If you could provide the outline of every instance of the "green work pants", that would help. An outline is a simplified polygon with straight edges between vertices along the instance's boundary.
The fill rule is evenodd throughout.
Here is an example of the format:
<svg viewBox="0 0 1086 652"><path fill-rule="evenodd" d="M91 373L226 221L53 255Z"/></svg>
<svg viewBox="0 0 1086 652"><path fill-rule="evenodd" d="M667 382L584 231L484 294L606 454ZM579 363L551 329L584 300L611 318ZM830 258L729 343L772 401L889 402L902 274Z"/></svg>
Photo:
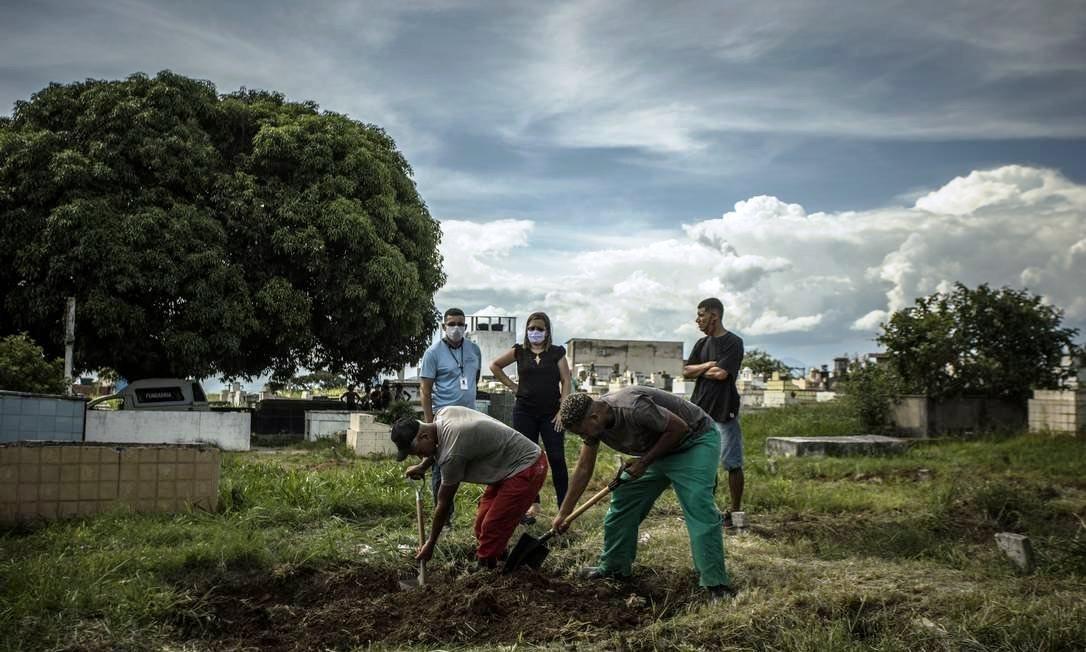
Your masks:
<svg viewBox="0 0 1086 652"><path fill-rule="evenodd" d="M627 576L631 574L638 543L638 527L660 495L669 485L673 485L683 512L690 540L694 565L700 576L699 584L704 587L730 584L725 565L721 516L713 498L720 451L720 437L715 428L690 437L676 452L655 460L640 478L626 481L619 485L612 494L609 508L604 520L604 547L599 559L599 569L606 574Z"/></svg>

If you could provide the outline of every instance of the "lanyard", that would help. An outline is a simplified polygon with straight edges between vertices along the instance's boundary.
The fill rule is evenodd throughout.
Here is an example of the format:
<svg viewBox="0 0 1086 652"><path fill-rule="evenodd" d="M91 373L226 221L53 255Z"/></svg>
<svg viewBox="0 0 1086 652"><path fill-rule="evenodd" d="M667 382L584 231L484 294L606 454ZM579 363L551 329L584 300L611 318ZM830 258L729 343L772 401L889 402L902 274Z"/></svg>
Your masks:
<svg viewBox="0 0 1086 652"><path fill-rule="evenodd" d="M463 341L459 347L461 354L459 361L453 353L453 347L450 346L448 342L443 339L442 340L449 352L450 356L458 366L460 371L460 376L464 377L464 346Z"/></svg>

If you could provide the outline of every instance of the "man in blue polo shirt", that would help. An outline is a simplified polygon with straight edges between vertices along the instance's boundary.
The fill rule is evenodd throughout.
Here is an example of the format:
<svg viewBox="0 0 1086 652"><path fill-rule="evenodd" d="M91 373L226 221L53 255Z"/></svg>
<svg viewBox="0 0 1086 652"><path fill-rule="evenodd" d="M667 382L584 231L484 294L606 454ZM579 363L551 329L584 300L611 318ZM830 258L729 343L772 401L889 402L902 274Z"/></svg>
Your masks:
<svg viewBox="0 0 1086 652"><path fill-rule="evenodd" d="M420 398L425 423L433 423L435 411L448 406L461 406L475 410L476 390L481 368L481 352L478 346L465 338L466 328L466 316L460 308L450 308L444 314L442 327L444 336L431 345L424 354L419 370L420 386ZM441 483L441 465L434 464L431 479L431 486L436 502ZM449 517L451 521L452 512L450 507Z"/></svg>

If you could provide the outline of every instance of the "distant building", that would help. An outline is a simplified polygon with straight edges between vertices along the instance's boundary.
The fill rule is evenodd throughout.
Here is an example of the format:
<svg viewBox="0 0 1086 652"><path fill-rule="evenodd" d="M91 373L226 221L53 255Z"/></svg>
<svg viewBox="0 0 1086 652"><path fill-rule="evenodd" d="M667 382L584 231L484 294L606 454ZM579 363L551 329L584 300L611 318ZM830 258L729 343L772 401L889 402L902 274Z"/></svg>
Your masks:
<svg viewBox="0 0 1086 652"><path fill-rule="evenodd" d="M497 316L474 316L467 316L467 324L468 328L466 336L472 342L479 346L481 353L481 377L486 378L494 378L489 369L490 362L510 349L517 340L517 317ZM516 364L512 364L503 369L509 376L516 376Z"/></svg>
<svg viewBox="0 0 1086 652"><path fill-rule="evenodd" d="M566 347L570 366L574 371L579 384L590 381L594 385L607 385L613 379L631 384L643 384L655 374L660 378L664 373L673 378L680 378L684 361L682 342L580 338L567 340Z"/></svg>

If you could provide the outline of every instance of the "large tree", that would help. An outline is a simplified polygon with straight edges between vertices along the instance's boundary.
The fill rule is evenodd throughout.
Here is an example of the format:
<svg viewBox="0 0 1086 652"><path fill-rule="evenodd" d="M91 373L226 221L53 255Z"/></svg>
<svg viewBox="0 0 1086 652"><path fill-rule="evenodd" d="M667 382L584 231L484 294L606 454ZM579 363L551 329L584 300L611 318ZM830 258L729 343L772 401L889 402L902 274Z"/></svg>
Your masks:
<svg viewBox="0 0 1086 652"><path fill-rule="evenodd" d="M297 365L362 378L419 359L437 320L432 296L444 281L438 249L440 229L416 191L409 165L382 129L318 109L314 103L287 102L280 93L244 90L219 97L213 84L164 71L152 78L139 73L124 80L53 84L16 105L12 116L0 122L0 334L26 331L52 355L61 353L64 296L77 296L76 366L82 370L109 366L130 379L154 375L253 376L270 370L289 378Z"/></svg>
<svg viewBox="0 0 1086 652"><path fill-rule="evenodd" d="M1061 327L1062 311L1027 291L1004 288L993 290L986 283L973 290L959 283L952 290L917 299L914 306L894 312L876 340L889 352L889 360L905 390L935 397L981 395L1025 402L1032 388L1056 388L1069 372L1061 366L1062 356L1078 351L1074 341L1078 329Z"/></svg>

